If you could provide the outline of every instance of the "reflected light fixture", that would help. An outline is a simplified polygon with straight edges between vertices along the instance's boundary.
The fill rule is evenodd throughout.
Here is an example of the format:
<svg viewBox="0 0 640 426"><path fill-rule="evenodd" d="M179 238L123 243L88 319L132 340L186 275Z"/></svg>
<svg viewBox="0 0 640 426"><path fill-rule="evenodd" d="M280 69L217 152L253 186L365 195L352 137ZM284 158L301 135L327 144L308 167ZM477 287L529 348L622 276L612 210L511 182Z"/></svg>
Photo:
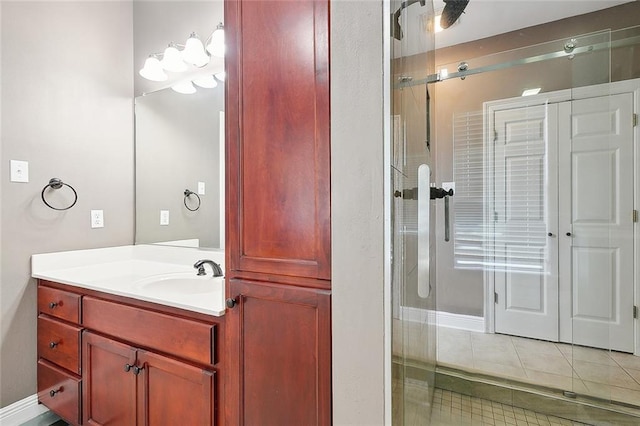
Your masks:
<svg viewBox="0 0 640 426"><path fill-rule="evenodd" d="M223 71L215 74L214 75L216 79L222 82L224 82L226 77L226 73L227 72Z"/></svg>
<svg viewBox="0 0 640 426"><path fill-rule="evenodd" d="M220 57L224 57L224 25L220 22L216 27L204 44L196 32L192 32L183 46L172 41L162 53L152 53L146 61L144 66L139 72L141 76L153 81L165 81L168 77L163 71L176 72L183 72L189 69L188 64L200 68L208 64L212 55Z"/></svg>
<svg viewBox="0 0 640 426"><path fill-rule="evenodd" d="M187 81L182 81L172 86L171 85L171 89L178 93L185 94L193 94L197 91L195 87L190 80L185 80Z"/></svg>
<svg viewBox="0 0 640 426"><path fill-rule="evenodd" d="M181 52L183 61L189 64L193 65L197 67L202 67L209 63L209 57L205 51L203 43L195 32L192 32L189 38L186 42L183 51Z"/></svg>
<svg viewBox="0 0 640 426"><path fill-rule="evenodd" d="M168 75L164 71L161 64L160 60L154 55L150 55L145 61L144 67L139 71L140 75L145 78L152 81L165 81L168 79Z"/></svg>
<svg viewBox="0 0 640 426"><path fill-rule="evenodd" d="M213 88L217 87L218 84L215 79L213 75L208 74L208 75L201 76L193 79L192 82L196 85L203 88Z"/></svg>
<svg viewBox="0 0 640 426"><path fill-rule="evenodd" d="M434 33L438 33L442 31L443 31L443 29L440 24L441 18L441 14L439 14L434 17L434 28L433 26Z"/></svg>
<svg viewBox="0 0 640 426"><path fill-rule="evenodd" d="M171 42L165 50L161 63L164 70L172 72L182 72L187 70L187 65L182 59L180 52L175 44L176 43Z"/></svg>
<svg viewBox="0 0 640 426"><path fill-rule="evenodd" d="M225 44L224 25L220 22L210 37L210 39L207 44L206 49L211 55L219 57L224 57L225 51Z"/></svg>

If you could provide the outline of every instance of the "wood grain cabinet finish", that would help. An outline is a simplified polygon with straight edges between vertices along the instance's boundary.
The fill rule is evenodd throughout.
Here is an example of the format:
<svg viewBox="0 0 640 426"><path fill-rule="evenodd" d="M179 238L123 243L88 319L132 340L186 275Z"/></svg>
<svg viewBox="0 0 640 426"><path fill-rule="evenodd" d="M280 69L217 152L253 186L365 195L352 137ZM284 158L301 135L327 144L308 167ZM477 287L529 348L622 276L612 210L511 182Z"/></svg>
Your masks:
<svg viewBox="0 0 640 426"><path fill-rule="evenodd" d="M70 286L49 282L40 282L38 292L40 312L38 318L38 400L72 425L105 425L118 426L179 424L204 426L224 423L223 412L217 405L224 403L221 380L216 379L217 369L223 368L224 351L216 347L216 341L224 338L224 318L217 318L104 293L78 288L73 291L62 290ZM67 322L75 318L79 323Z"/></svg>
<svg viewBox="0 0 640 426"><path fill-rule="evenodd" d="M39 284L38 288L37 353L38 357L37 380L38 400L69 423L73 425L81 424L81 388L82 384L81 369L81 334L82 330L81 321L81 295L71 292Z"/></svg>
<svg viewBox="0 0 640 426"><path fill-rule="evenodd" d="M231 271L312 278L330 280L330 166L328 14L328 1L278 1L226 0L225 5L225 27L227 50L225 61L227 69L226 135L227 145L227 251ZM328 288L328 281L318 281L311 284Z"/></svg>
<svg viewBox="0 0 640 426"><path fill-rule="evenodd" d="M227 401L237 400L232 396L238 395L239 406L228 402L228 424L254 425L259 424L288 425L331 425L331 358L330 295L328 291L280 285L230 280L230 293L237 301L237 305L227 311L227 332L236 337L229 348L229 371L237 374L238 380L228 383L227 391L231 394Z"/></svg>
<svg viewBox="0 0 640 426"><path fill-rule="evenodd" d="M214 424L213 394L214 390L214 372L186 364L176 360L150 352L138 349L123 343L89 332L85 332L83 343L83 355L85 375L85 387L83 392L84 408L84 422L88 425L200 425L205 426Z"/></svg>

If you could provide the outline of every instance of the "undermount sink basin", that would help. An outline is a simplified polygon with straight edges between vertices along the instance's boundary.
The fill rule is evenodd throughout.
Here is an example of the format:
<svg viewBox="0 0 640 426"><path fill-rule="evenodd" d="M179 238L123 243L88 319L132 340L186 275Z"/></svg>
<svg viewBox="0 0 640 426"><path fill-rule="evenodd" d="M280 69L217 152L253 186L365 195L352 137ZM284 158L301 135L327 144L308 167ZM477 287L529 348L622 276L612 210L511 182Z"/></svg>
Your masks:
<svg viewBox="0 0 640 426"><path fill-rule="evenodd" d="M193 294L210 293L216 288L216 284L222 280L222 277L214 277L211 275L199 276L194 273L178 273L147 277L136 281L135 285L137 289L158 292L176 294Z"/></svg>

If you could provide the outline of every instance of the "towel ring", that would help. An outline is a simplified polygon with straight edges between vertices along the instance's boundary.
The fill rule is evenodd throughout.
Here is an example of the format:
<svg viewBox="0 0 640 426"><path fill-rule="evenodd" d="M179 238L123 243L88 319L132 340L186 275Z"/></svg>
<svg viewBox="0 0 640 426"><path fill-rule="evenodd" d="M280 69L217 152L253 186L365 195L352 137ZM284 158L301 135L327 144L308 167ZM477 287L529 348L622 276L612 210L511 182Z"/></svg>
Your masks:
<svg viewBox="0 0 640 426"><path fill-rule="evenodd" d="M190 211L195 211L199 209L201 204L201 200L198 194L188 189L185 189L184 194L184 204L186 208ZM193 208L193 209L188 206L187 201L188 197L192 195L195 195L197 198L197 207Z"/></svg>
<svg viewBox="0 0 640 426"><path fill-rule="evenodd" d="M60 178L51 178L49 182L42 190L41 194L41 198L45 205L54 210L62 211L67 210L71 208L77 203L78 197L76 190L72 186L68 184L63 182ZM45 198L45 191L48 189L46 188L57 189L63 188L61 187L66 186L72 190L74 195L74 200L69 206L62 208L53 207L53 206L49 204Z"/></svg>

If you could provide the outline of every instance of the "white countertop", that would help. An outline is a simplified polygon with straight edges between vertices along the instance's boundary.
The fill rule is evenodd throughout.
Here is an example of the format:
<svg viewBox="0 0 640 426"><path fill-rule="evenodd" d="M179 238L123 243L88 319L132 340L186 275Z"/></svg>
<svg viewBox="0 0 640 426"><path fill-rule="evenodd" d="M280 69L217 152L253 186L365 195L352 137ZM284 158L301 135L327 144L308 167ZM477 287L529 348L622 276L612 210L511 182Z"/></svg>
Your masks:
<svg viewBox="0 0 640 426"><path fill-rule="evenodd" d="M32 277L83 288L165 305L216 316L225 315L225 294L224 277L213 278L209 266L205 266L208 275L204 277L197 277L193 264L199 259L209 259L219 264L224 272L224 251L157 245L133 245L127 246L31 255Z"/></svg>

